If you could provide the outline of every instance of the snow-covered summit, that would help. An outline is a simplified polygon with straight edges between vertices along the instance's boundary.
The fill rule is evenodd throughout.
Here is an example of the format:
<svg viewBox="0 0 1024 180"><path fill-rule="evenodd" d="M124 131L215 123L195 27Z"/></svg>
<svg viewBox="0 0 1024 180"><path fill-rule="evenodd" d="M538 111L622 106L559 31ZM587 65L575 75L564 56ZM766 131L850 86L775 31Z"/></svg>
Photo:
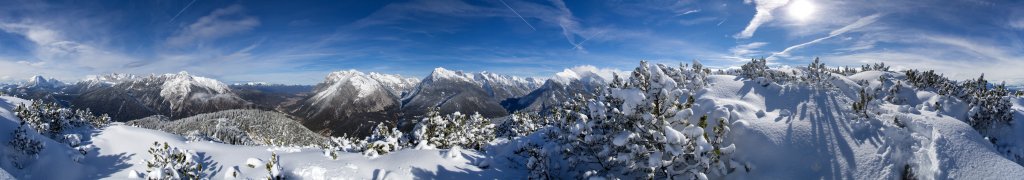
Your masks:
<svg viewBox="0 0 1024 180"><path fill-rule="evenodd" d="M465 73L461 71L454 71L446 69L442 67L436 67L431 73L428 77L423 80L439 81L443 79L463 81L470 82L475 82L474 79L473 74Z"/></svg>
<svg viewBox="0 0 1024 180"><path fill-rule="evenodd" d="M407 78L400 75L394 74L385 74L374 72L370 72L368 76L372 79L376 80L395 94L400 96L406 94L418 85L421 79L415 78Z"/></svg>
<svg viewBox="0 0 1024 180"><path fill-rule="evenodd" d="M493 73L485 71L474 74L474 76L477 81L495 84L519 85L531 87L535 88L543 84L543 80L536 78L530 77L526 78L515 76L506 75Z"/></svg>
<svg viewBox="0 0 1024 180"><path fill-rule="evenodd" d="M40 75L37 75L32 77L27 81L20 86L22 88L54 88L59 87L65 85L64 83L56 79L52 78L48 79Z"/></svg>
<svg viewBox="0 0 1024 180"><path fill-rule="evenodd" d="M475 80L481 84L483 88L489 92L494 99L503 100L509 98L517 97L525 95L531 91L538 88L543 82L535 78L521 78L523 77L505 75L488 72L480 72L474 74Z"/></svg>
<svg viewBox="0 0 1024 180"><path fill-rule="evenodd" d="M198 90L200 89L204 91L203 93L216 94L230 93L230 88L225 84L213 79L190 75L187 71L183 71L176 74L168 74L162 75L165 79L161 87L160 95L166 99L171 100L184 100L183 98L188 97L194 90Z"/></svg>
<svg viewBox="0 0 1024 180"><path fill-rule="evenodd" d="M83 79L80 83L95 84L100 84L111 85L119 83L130 80L136 79L138 77L132 74L112 73L113 74L97 75L90 75Z"/></svg>
<svg viewBox="0 0 1024 180"><path fill-rule="evenodd" d="M619 73L621 77L622 73L617 70L609 69L600 69L596 67L592 66L576 66L578 67L564 69L564 70L555 74L550 80L560 83L564 84L568 84L574 81L590 82L605 83L610 80L613 73Z"/></svg>
<svg viewBox="0 0 1024 180"><path fill-rule="evenodd" d="M357 94L356 98L363 98L384 88L379 82L367 76L362 72L353 69L334 72L328 75L324 81L324 85L330 85L325 89L318 92L313 98L318 100L315 102L323 102L323 100L333 97L342 86L349 85L354 88Z"/></svg>
<svg viewBox="0 0 1024 180"><path fill-rule="evenodd" d="M299 103L289 108L293 115L301 117L304 124L312 130L321 132L332 133L336 135L348 134L350 135L367 133L375 121L381 121L393 116L400 106L399 98L407 89L415 85L416 81L396 75L373 73L368 74L354 69L333 72L326 76L324 81L318 84L312 91L313 95L304 99Z"/></svg>

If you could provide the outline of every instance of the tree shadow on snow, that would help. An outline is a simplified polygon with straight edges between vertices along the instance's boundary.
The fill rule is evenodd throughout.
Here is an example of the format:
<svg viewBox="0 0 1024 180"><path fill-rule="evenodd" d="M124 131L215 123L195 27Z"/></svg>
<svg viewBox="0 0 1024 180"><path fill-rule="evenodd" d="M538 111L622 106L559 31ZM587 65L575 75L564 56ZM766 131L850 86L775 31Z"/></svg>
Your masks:
<svg viewBox="0 0 1024 180"><path fill-rule="evenodd" d="M836 97L824 92L813 93L811 99L807 100L814 104L816 108L807 108L805 103L805 108L799 113L805 119L809 120L811 127L811 134L815 145L812 146L813 154L817 158L813 158L812 169L822 173L820 178L829 179L854 179L853 172L843 172L844 170L857 170L856 160L851 145L843 134L851 135L852 131L849 127L850 124L844 120L840 120L838 116L842 116L844 111L840 107L846 107L836 101Z"/></svg>
<svg viewBox="0 0 1024 180"><path fill-rule="evenodd" d="M92 173L88 176L83 179L98 179L116 177L127 177L127 175L116 175L115 173L119 172L130 167L132 165L128 162L131 157L136 154L131 154L123 153L112 155L99 155L98 150L99 149L88 152L85 156L86 156L85 163L89 163L91 167L95 168L96 173Z"/></svg>
<svg viewBox="0 0 1024 180"><path fill-rule="evenodd" d="M411 167L411 174L413 175L413 179L453 179L457 180L470 179L523 179L526 177L510 177L509 174L514 174L518 175L523 173L508 173L509 169L510 167L498 165L506 162L501 161L492 154L484 153L480 155L476 155L462 154L461 157L469 161L466 165L477 167L472 169L460 167L454 167L453 169L440 165L436 165L436 171L432 171L428 169L417 167ZM481 161L490 161L489 166L482 167L478 167L473 164L481 164ZM374 171L374 179L387 178L385 177L378 177L378 175L388 173L379 173L380 169Z"/></svg>
<svg viewBox="0 0 1024 180"><path fill-rule="evenodd" d="M426 169L413 166L411 172L415 179L452 179L456 180L473 179L498 179L515 178L509 177L502 177L502 174L507 174L509 173L504 173L499 169L493 169L489 168L482 171L475 171L464 168L459 168L449 169L441 165L437 165L436 172ZM376 177L378 173L375 172L374 179L378 179L382 177ZM379 169L375 171L380 171Z"/></svg>
<svg viewBox="0 0 1024 180"><path fill-rule="evenodd" d="M208 177L217 177L217 176L223 169L224 168L218 164L220 163L215 162L210 156L206 155L206 152L198 152L196 153L197 159L195 160L199 161L203 168L205 169L203 173L207 173Z"/></svg>

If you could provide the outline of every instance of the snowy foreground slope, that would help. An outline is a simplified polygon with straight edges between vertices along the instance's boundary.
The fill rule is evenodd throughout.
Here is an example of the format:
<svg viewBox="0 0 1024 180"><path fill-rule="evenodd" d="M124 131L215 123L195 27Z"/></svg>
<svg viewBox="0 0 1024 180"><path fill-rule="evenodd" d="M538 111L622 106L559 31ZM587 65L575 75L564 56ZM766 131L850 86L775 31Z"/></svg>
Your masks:
<svg viewBox="0 0 1024 180"><path fill-rule="evenodd" d="M254 146L244 146L205 142L187 142L183 137L159 131L127 126L119 123L115 123L94 134L90 141L94 148L80 164L72 161L66 153L69 149L59 143L40 136L46 143L44 151L33 165L24 169L18 169L6 164L2 168L18 179L128 179L131 171L143 172L147 169L143 161L151 157L147 151L154 142L166 142L171 146L196 151L200 161L208 167L207 174L215 179L219 179L236 165L241 175L238 179L267 177L267 171L262 167L250 168L245 165L249 158L257 158L264 161L268 160L272 152L280 155L280 162L286 176L302 179L410 179L414 177L452 179L486 179L522 177L525 172L498 168L482 169L472 165L484 160L479 153L466 151L451 159L447 150L404 150L373 158L367 157L357 153L341 153L337 160L328 159L320 149L312 148ZM0 105L0 130L10 132L16 127L19 120L10 110L17 104L29 101L2 95ZM10 133L0 133L1 139L10 139ZM0 171L0 179L4 179L4 174Z"/></svg>
<svg viewBox="0 0 1024 180"><path fill-rule="evenodd" d="M905 107L888 104L879 109L884 120L896 116L913 119L909 126L914 135L908 139L898 139L899 134L888 134L895 126L892 121L855 122L844 117L857 94L852 89L841 86L859 86L848 79L839 79L832 82L844 91L827 93L804 88L773 86L764 87L753 81L737 81L735 76L710 76L711 88L698 94L697 102L705 107L716 106L733 108L742 121L732 127L737 160L748 162L753 170L748 173L741 172L728 177L742 179L760 177L769 177L782 179L888 179L900 176L902 168L892 166L904 160L928 168L919 170L918 176L942 179L1014 179L1024 176L1024 168L1000 155L995 148L967 124L949 115L941 115L933 111L909 110ZM852 76L867 79L877 79L881 73L871 71ZM924 99L935 97L934 93L918 92L913 96ZM763 115L758 115L760 110L764 111Z"/></svg>
<svg viewBox="0 0 1024 180"><path fill-rule="evenodd" d="M693 102L682 121L695 122L702 114L724 119L730 129L726 141L736 147L721 152L728 155L731 169L728 173L700 175L712 179L897 179L909 174L921 179L1018 179L1024 176L1024 167L1007 158L1002 151L1007 150L1019 153L1024 128L1014 123L995 134L999 141L989 140L962 119L966 119L967 105L960 100L892 81L908 78L898 72L866 71L846 76L833 74L822 83L782 85L762 79L751 80L731 75L709 75L701 79L708 84L692 91ZM211 142L189 142L182 136L115 123L92 132L82 139L89 152L77 162L74 149L30 130L30 135L44 143L45 147L34 162L20 169L10 163L12 147L2 148L0 179L127 179L147 170L145 160L150 159L149 148L156 142L195 152L195 159L205 167L204 176L218 180L237 169L241 179L249 178L260 179L269 175L260 162L253 169L245 165L254 158L267 162L273 154L279 155L281 174L293 179L524 179L535 176L537 172L551 173L549 178L583 179L570 167L553 160L538 172L537 160L523 155L523 149L530 149L532 143L543 147L558 146L560 142L551 140L553 126L543 127L531 133L510 139L500 138L489 143L486 152L409 147L374 157L365 156L361 153L338 152L338 159L331 159L319 148L282 147L229 145ZM0 142L6 143L21 120L11 111L15 106L29 101L0 95ZM885 96L899 103L877 100L871 101L863 113L851 107L860 98L862 89L890 89L895 86L903 89ZM1015 120L1024 120L1024 99L1012 98ZM633 135L609 139L617 146L623 146ZM612 93L622 97L632 91L621 90ZM625 98L625 104L638 103L635 99ZM685 128L682 133L693 134L692 128ZM611 175L605 172L596 172L589 175ZM868 118L860 117L858 113L872 114ZM990 142L997 142L1003 149L999 150ZM631 108L622 108L627 112L638 111ZM678 134L667 141L679 140ZM681 133L672 130L666 136Z"/></svg>

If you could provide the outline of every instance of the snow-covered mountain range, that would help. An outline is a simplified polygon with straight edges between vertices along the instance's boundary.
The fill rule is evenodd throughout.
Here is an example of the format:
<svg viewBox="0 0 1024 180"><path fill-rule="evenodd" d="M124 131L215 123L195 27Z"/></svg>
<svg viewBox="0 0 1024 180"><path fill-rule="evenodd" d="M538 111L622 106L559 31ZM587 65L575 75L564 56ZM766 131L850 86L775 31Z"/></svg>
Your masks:
<svg viewBox="0 0 1024 180"><path fill-rule="evenodd" d="M65 99L76 107L89 108L96 112L109 114L114 120L123 121L141 118L153 115L163 115L173 118L181 118L198 114L223 110L253 107L253 104L243 99L237 95L225 84L213 79L189 75L186 71L175 74L153 75L145 77L140 77L129 75L114 74L87 79L68 87L65 92L72 95Z"/></svg>
<svg viewBox="0 0 1024 180"><path fill-rule="evenodd" d="M401 83L407 81L396 75L367 74L354 70L334 72L328 75L323 82L317 85L313 90L312 95L296 104L289 112L302 118L303 124L315 131L336 135L348 134L353 135L368 135L370 127L380 122L390 122L389 119L396 119L401 105L399 99L403 89L394 89L408 86Z"/></svg>
<svg viewBox="0 0 1024 180"><path fill-rule="evenodd" d="M282 113L257 110L226 110L184 118L151 118L125 123L106 123L93 116L50 119L69 110L45 105L19 109L18 104L39 104L12 96L0 96L0 133L0 142L6 142L8 148L0 148L0 179L116 179L165 175L194 175L205 178L245 179L278 176L299 179L355 178L436 179L515 179L538 178L561 179L605 178L635 179L645 177L687 179L1013 179L1024 176L1024 150L1024 127L1017 122L1024 119L1024 94L1011 93L1001 86L986 86L983 78L960 82L948 80L929 71L889 71L887 67L856 70L829 69L815 63L808 67L769 69L763 61L753 61L739 70L712 72L704 69L643 64L632 73L614 78L584 72L562 73L530 91L495 91L497 82L511 80L508 87L530 87L534 81L508 76L500 79L439 68L407 91L381 81L381 76L350 70L331 73L302 100L296 114L308 113L326 117L373 113L401 116L410 108L438 108L495 106L500 92L511 92L511 100L527 102L520 110L535 108L559 112L541 116L510 116L492 124L485 118L458 113L426 113L426 121L416 121L413 130L390 129L397 117L369 122L319 121L325 124L371 124L369 136L325 138L305 128L318 121L297 116L303 127ZM90 86L80 91L117 91L142 99L161 100L166 108L197 105L206 97L231 95L233 88L214 81L181 73L156 76L126 78L112 82L82 81ZM166 166L149 166L158 157L187 157ZM46 171L55 168L68 169L59 174Z"/></svg>
<svg viewBox="0 0 1024 180"><path fill-rule="evenodd" d="M294 105L288 112L303 119L304 124L316 131L337 135L345 134L366 135L372 126L382 122L390 124L398 124L405 129L411 129L411 120L417 120L430 108L437 107L444 113L459 112L479 112L488 117L498 117L507 115L507 111L498 104L501 100L524 95L537 87L537 81L533 78L523 78L484 72L473 74L441 68L436 68L431 74L421 80L413 78L407 78L397 75L374 73L365 73L355 70L340 71L329 74L324 81L316 86L309 97ZM403 118L407 121L398 121Z"/></svg>

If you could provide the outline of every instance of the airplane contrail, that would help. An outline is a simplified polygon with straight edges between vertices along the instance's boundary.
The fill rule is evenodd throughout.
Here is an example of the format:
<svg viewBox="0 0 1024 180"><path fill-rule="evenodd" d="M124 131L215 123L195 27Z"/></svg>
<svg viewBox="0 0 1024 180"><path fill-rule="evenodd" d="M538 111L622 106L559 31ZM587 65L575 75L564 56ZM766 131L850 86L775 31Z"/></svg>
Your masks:
<svg viewBox="0 0 1024 180"><path fill-rule="evenodd" d="M525 23L532 29L535 31L536 31L536 28L535 28L522 16L515 10L511 7L505 2L503 0L499 0L499 1L512 11L514 14L521 18L521 20Z"/></svg>
<svg viewBox="0 0 1024 180"><path fill-rule="evenodd" d="M181 10L174 16L172 18L168 23L172 22L181 14L194 3L197 1L195 0L193 0Z"/></svg>
<svg viewBox="0 0 1024 180"><path fill-rule="evenodd" d="M594 37L604 33L604 31L600 31L602 32L599 32L587 38L580 42L575 44L575 46L571 49L580 49L581 45L588 40Z"/></svg>

